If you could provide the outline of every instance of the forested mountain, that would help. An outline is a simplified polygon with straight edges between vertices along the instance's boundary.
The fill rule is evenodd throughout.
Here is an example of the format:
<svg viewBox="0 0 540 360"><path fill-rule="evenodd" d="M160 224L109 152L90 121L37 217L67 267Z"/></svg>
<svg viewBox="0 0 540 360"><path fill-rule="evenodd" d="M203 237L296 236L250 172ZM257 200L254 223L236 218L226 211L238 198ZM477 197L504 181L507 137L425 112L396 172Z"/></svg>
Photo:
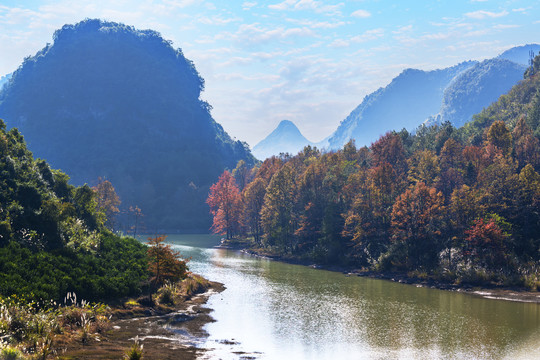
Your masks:
<svg viewBox="0 0 540 360"><path fill-rule="evenodd" d="M255 161L246 144L232 139L210 115L211 106L199 98L205 84L190 60L186 59L180 49L175 49L155 31L135 29L126 25L98 20L86 20L74 25L66 25L54 33L54 40L35 55L27 58L14 74L11 82L0 94L0 118L4 118L9 127L17 127L25 137L29 148L36 156L46 159L53 166L69 173L74 184L95 183L99 177L104 177L114 184L125 208L136 205L142 209L146 225L152 230L161 229L190 231L207 230L210 225L208 209L204 202L210 185L226 167L233 168L241 158L251 165Z"/></svg>
<svg viewBox="0 0 540 360"><path fill-rule="evenodd" d="M449 120L454 126L459 127L471 120L472 116L486 107L507 91L520 80L530 57L529 50L537 54L540 50L540 45L532 44L513 48L504 52L496 58L478 62L466 62L443 70L425 71L410 69L405 70L388 85L365 97L361 104L345 119L341 123L336 131L331 135L329 147L335 150L339 149L350 139L354 139L357 145L369 145L386 131L406 129L411 131L424 122L428 125L439 124Z"/></svg>
<svg viewBox="0 0 540 360"><path fill-rule="evenodd" d="M473 115L478 113L485 107L495 101L503 94L509 91L518 81L522 79L526 66L504 59L495 58L483 61L458 75L453 79L445 90L440 113L436 116L436 120L439 124L448 121L456 127L460 127L471 120Z"/></svg>
<svg viewBox="0 0 540 360"><path fill-rule="evenodd" d="M301 133L294 123L288 120L282 120L279 124L277 128L264 139L254 146L252 152L256 158L263 160L273 155L278 155L281 153L285 153L296 154L306 146L309 145L313 145L313 143L306 139Z"/></svg>
<svg viewBox="0 0 540 360"><path fill-rule="evenodd" d="M475 117L473 121L458 129L449 122L429 127L422 125L412 134L405 130L386 133L368 147L357 148L352 140L338 151L324 153L309 146L295 156L270 157L254 170L250 181L235 187L235 176L225 172L211 189L209 200L214 216L214 231L252 240L254 251L293 259L380 271L399 271L454 283L520 285L535 290L540 288L540 274L538 268L540 257L540 105L540 56L536 56L533 67L526 70L525 79Z"/></svg>
<svg viewBox="0 0 540 360"><path fill-rule="evenodd" d="M473 66L475 62L465 62L455 66L441 70L425 71L407 68L388 85L365 97L360 105L343 121L329 139L329 148L334 149L339 149L352 138L356 141L357 145L368 145L388 130L405 128L410 131L414 129L430 116L439 111L443 97L444 90L455 76Z"/></svg>

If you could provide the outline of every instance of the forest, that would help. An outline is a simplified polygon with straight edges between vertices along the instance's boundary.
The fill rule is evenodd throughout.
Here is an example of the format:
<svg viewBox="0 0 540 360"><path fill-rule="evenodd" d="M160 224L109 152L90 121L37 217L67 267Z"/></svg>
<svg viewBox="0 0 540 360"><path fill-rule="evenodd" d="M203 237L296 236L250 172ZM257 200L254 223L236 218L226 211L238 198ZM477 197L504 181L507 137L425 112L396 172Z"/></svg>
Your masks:
<svg viewBox="0 0 540 360"><path fill-rule="evenodd" d="M458 129L448 122L430 127L421 126L412 134L405 130L386 133L368 147L357 148L352 140L339 151L327 152L308 146L296 155L284 154L266 159L261 165L251 168L241 161L234 170L224 172L211 189L207 200L213 216L212 230L231 239L248 239L256 252L296 260L383 272L396 271L458 283L520 285L536 290L540 283L537 265L540 258L540 76L540 57L536 57L533 66L525 72L524 79L507 94L475 116L473 121Z"/></svg>
<svg viewBox="0 0 540 360"><path fill-rule="evenodd" d="M114 210L115 202L106 207L96 191L87 185L76 187L69 184L69 177L63 172L51 169L44 160L34 159L32 154L27 148L23 137L16 128L6 131L5 124L0 121L0 296L20 295L30 300L49 299L59 301L69 292L74 292L86 300L105 300L140 293L142 284L149 278L146 246L134 239L118 236L108 229L107 212Z"/></svg>

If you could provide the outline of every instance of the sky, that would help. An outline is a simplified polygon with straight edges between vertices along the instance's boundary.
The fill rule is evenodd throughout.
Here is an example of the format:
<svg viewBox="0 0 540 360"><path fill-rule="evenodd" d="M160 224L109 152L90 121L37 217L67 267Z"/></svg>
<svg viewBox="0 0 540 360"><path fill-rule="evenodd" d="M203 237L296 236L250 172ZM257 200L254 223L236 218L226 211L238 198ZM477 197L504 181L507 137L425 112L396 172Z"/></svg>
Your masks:
<svg viewBox="0 0 540 360"><path fill-rule="evenodd" d="M252 1L216 0L68 0L54 1L40 0L0 0L0 76L15 71L26 56L33 55L51 41L53 32L65 24L74 24L86 18L95 18L124 23L140 29L150 29L158 31L195 64L206 85L202 98L213 106L212 115L232 137L247 142L252 147L265 137L284 119L292 120L309 140L317 142L330 135L344 118L370 93L386 85L405 68L429 70L451 66L463 61L491 58L514 46L540 42L540 0L392 0L356 0L342 1L294 0Z"/></svg>

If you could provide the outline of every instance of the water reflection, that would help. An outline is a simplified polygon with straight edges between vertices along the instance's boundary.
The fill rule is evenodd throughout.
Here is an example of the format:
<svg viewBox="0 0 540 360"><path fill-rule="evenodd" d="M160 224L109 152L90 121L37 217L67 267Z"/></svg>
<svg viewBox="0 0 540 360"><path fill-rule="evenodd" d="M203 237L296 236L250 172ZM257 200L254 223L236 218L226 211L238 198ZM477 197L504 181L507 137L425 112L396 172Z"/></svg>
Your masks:
<svg viewBox="0 0 540 360"><path fill-rule="evenodd" d="M540 349L540 308L537 304L490 300L465 294L422 288L379 280L346 276L342 274L255 258L237 252L208 248L217 240L200 237L197 243L193 238L170 238L185 255L192 256L191 269L211 279L224 283L227 288L223 293L210 299L209 306L215 310L212 315L217 321L207 326L209 337L204 346L212 350L207 356L224 359L237 359L242 356L266 359L388 359L430 358L435 359L529 359Z"/></svg>

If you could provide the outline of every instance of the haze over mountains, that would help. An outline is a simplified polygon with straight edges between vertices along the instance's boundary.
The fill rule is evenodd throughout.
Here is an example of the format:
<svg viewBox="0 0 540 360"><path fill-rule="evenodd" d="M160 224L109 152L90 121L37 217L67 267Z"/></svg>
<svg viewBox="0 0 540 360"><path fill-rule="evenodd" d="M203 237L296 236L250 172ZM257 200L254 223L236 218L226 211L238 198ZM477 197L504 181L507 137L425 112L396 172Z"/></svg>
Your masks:
<svg viewBox="0 0 540 360"><path fill-rule="evenodd" d="M314 145L336 151L351 139L355 139L357 146L368 146L387 131L405 128L409 131L413 131L423 123L427 125L449 121L458 128L471 120L472 116L488 106L506 92L522 78L532 51L537 55L540 51L540 45L532 44L517 47L507 50L497 57L480 62L469 61L444 69L429 71L406 69L387 85L368 95L364 99L325 141ZM310 142L276 129L273 133L254 147L255 153L260 160L263 153L255 151L263 145L266 150L265 155L274 155L294 149L293 154Z"/></svg>
<svg viewBox="0 0 540 360"><path fill-rule="evenodd" d="M210 225L210 218L205 201L210 186L225 168L234 168L239 159L253 165L254 159L245 143L234 141L210 115L211 106L198 98L205 84L190 60L186 59L180 49L175 49L155 31L135 29L126 25L98 20L86 20L74 25L67 25L54 33L54 43L45 47L35 55L26 59L0 94L0 118L4 119L8 127L18 127L35 156L46 159L53 168L59 168L71 175L72 183L94 185L100 176L112 181L125 206L139 206L145 215L145 221L150 230L164 229L188 231L207 231Z"/></svg>
<svg viewBox="0 0 540 360"><path fill-rule="evenodd" d="M305 146L314 144L304 137L294 123L288 120L282 120L276 129L264 139L255 146L252 151L253 155L258 159L263 160L273 155L277 155L280 153L288 153L295 154L301 150Z"/></svg>

